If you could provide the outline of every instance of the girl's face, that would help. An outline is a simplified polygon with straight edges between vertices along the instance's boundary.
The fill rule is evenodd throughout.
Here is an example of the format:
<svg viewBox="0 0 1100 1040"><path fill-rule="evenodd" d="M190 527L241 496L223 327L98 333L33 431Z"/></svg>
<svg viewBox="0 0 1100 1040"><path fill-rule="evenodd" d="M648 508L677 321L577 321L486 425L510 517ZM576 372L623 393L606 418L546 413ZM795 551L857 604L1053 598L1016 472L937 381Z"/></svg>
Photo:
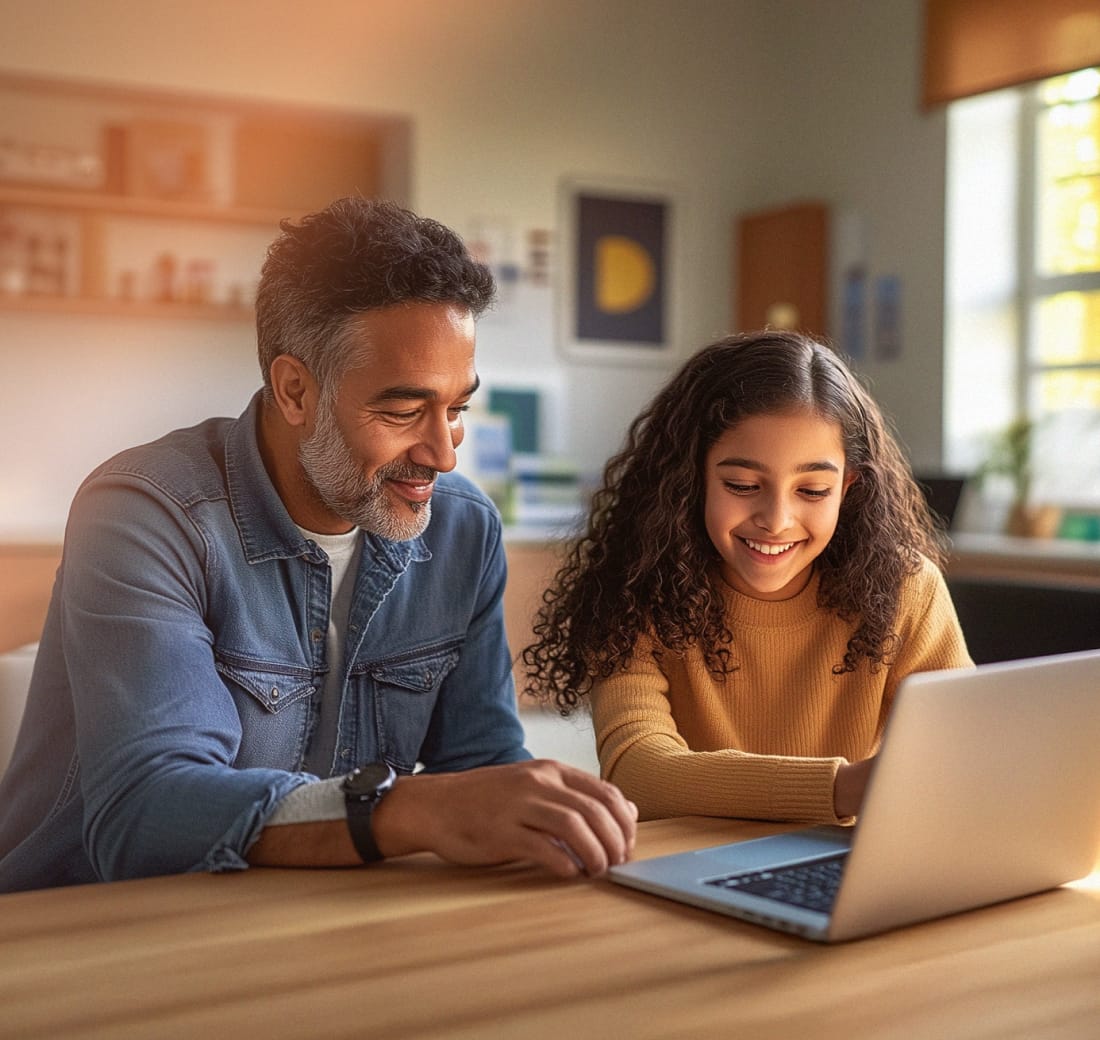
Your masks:
<svg viewBox="0 0 1100 1040"><path fill-rule="evenodd" d="M855 474L846 474L846 458L839 424L808 411L748 417L724 432L709 450L705 462L705 524L709 537L722 559L721 572L727 584L742 594L761 600L783 600L799 594L809 582L814 560L822 553L836 529L841 502Z"/></svg>

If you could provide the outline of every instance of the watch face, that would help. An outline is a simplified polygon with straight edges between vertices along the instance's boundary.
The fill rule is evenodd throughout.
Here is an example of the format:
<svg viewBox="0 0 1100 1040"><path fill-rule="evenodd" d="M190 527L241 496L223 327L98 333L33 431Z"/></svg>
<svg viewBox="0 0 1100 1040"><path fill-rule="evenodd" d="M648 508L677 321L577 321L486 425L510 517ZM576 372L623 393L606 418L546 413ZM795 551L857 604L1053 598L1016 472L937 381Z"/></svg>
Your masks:
<svg viewBox="0 0 1100 1040"><path fill-rule="evenodd" d="M394 771L386 762L372 762L359 767L351 772L344 780L343 787L348 797L360 800L373 800L378 798L391 788L397 776Z"/></svg>

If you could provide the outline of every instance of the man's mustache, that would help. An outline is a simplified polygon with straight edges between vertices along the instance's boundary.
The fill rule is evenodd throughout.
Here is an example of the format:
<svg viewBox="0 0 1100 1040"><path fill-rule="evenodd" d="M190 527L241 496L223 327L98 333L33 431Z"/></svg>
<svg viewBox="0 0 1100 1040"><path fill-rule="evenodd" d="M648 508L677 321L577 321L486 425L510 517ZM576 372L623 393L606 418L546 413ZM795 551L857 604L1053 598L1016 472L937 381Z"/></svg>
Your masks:
<svg viewBox="0 0 1100 1040"><path fill-rule="evenodd" d="M424 483L434 482L439 472L427 467L413 466L407 466L403 464L392 463L381 467L376 471L378 477L409 482Z"/></svg>

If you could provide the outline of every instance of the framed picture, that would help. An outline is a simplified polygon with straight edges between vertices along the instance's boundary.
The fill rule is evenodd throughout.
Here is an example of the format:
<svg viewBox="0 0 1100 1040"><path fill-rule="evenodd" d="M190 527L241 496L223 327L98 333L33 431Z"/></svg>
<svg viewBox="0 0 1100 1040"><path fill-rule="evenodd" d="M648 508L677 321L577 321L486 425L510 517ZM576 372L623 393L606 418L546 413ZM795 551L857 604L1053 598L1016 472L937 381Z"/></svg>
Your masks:
<svg viewBox="0 0 1100 1040"><path fill-rule="evenodd" d="M560 248L557 311L559 346L570 359L607 363L667 363L675 338L675 229L674 192L668 187L639 182L570 178L562 181L559 203Z"/></svg>

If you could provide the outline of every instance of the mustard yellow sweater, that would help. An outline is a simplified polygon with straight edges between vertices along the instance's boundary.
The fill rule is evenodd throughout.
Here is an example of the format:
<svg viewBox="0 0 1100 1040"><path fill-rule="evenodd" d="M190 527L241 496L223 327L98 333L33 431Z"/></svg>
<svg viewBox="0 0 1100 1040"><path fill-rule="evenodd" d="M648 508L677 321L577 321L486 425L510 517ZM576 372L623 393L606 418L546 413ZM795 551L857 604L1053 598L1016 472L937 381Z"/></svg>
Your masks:
<svg viewBox="0 0 1100 1040"><path fill-rule="evenodd" d="M833 807L833 781L840 763L867 758L877 750L899 680L911 673L972 665L947 588L938 569L927 559L921 571L905 583L896 628L903 642L891 665L872 672L864 658L854 673L832 675L832 667L841 661L854 626L817 607L817 577L795 598L777 602L759 601L727 589L728 625L734 637L732 658L740 667L721 681L707 672L698 649L680 657L666 651L659 665L651 657L652 641L641 638L627 670L598 683L590 694L601 772L638 805L642 819L691 814L763 819L838 823Z"/></svg>

